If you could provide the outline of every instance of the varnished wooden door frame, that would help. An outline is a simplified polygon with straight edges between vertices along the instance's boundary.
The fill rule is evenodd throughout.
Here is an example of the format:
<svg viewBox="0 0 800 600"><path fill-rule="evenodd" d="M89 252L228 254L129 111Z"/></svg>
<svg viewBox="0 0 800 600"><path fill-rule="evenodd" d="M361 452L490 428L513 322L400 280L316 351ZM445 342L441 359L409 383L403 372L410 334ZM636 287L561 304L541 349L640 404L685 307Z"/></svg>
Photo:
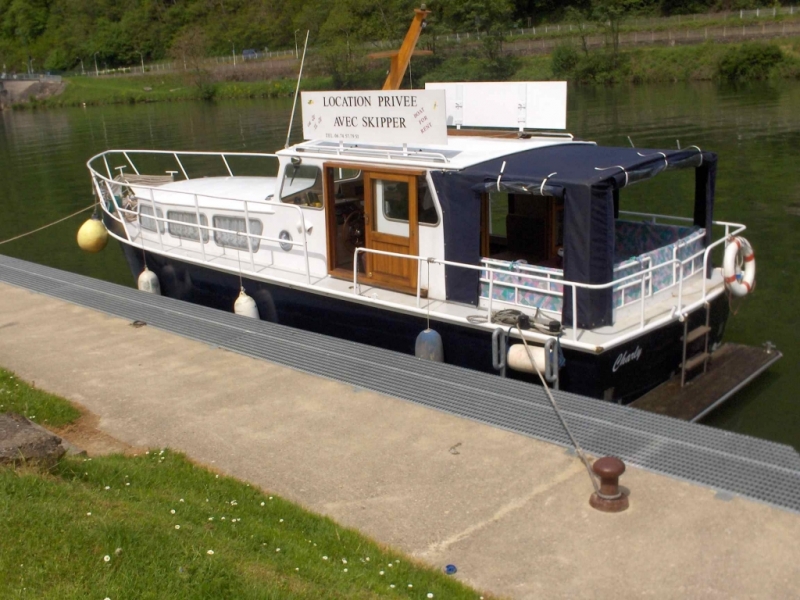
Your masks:
<svg viewBox="0 0 800 600"><path fill-rule="evenodd" d="M409 173L385 171L365 171L364 175L366 248L373 250L376 242L381 242L407 247L407 255L416 257L419 253L419 242L417 173ZM377 180L404 182L408 184L408 225L409 233L408 237L399 236L375 231L376 211L382 209L376 205L374 194L373 183ZM379 285L402 291L416 293L418 269L418 260L407 259L409 276L407 278L397 275L374 272L374 266L376 258L374 254L366 253L366 275L368 279Z"/></svg>
<svg viewBox="0 0 800 600"><path fill-rule="evenodd" d="M323 164L327 235L328 270L330 275L337 278L352 279L352 271L336 267L336 242L337 230L335 200L335 184L332 170L339 168L356 170L362 173L364 184L364 192L365 216L368 204L372 199L371 180L380 179L400 181L409 181L409 202L413 193L414 203L414 211L409 206L409 255L418 256L419 250L418 197L418 178L424 178L426 174L425 170L413 169L376 168L376 164L355 163L332 161ZM388 281L369 276L371 264L371 253L364 253L366 273L359 276L359 280L363 278L380 287L406 292L416 293L418 266L417 261L409 259L413 264L411 280L399 285L394 281ZM371 232L371 222L364 227L368 236ZM365 247L369 247L369 242L365 241ZM426 290L422 290L423 298L426 294Z"/></svg>

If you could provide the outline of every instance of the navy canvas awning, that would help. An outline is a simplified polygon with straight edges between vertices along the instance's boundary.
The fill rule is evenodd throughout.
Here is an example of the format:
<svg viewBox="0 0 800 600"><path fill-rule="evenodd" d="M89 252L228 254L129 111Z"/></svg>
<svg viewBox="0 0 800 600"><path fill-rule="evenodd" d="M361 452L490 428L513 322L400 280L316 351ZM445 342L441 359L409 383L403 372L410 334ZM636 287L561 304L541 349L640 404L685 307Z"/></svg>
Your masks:
<svg viewBox="0 0 800 600"><path fill-rule="evenodd" d="M694 225L706 228L706 241L710 240L716 169L716 154L693 147L676 150L604 147L589 143L571 142L532 149L484 162L458 171L436 171L431 173L443 211L446 260L478 265L480 258L480 200L482 194L496 191L562 197L564 201L564 276L566 280L590 284L609 283L613 278L615 199L620 188L652 177L668 169L692 167L696 170ZM582 328L593 328L612 324L612 290L580 290L577 295L577 325ZM446 271L447 299L476 304L478 297L478 272L449 267ZM566 288L562 318L566 325L572 322L572 292Z"/></svg>

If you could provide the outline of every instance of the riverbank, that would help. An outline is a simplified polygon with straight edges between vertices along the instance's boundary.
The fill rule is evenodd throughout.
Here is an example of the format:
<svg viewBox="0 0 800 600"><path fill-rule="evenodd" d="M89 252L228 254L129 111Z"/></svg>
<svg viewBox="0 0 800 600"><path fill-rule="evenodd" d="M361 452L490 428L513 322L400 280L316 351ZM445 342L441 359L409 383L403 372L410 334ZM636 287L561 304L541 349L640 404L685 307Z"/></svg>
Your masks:
<svg viewBox="0 0 800 600"><path fill-rule="evenodd" d="M736 81L767 79L800 79L800 37L768 41L723 44L712 42L692 45L652 46L622 50L617 54L601 49L584 51L579 45L568 41L556 46L549 54L511 55L490 61L479 56L451 56L419 77L424 81L486 80L499 68L509 73L508 80L521 81L566 80L573 84L652 83L727 80Z"/></svg>
<svg viewBox="0 0 800 600"><path fill-rule="evenodd" d="M12 109L77 107L116 104L132 104L158 102L176 102L206 100L233 100L237 99L290 97L294 92L297 80L282 78L252 81L214 81L206 74L178 74L174 74L115 77L73 77L64 79L65 85L60 94L43 97L33 96L12 105ZM303 89L324 89L330 86L330 80L321 76L303 79Z"/></svg>
<svg viewBox="0 0 800 600"><path fill-rule="evenodd" d="M509 81L540 80L565 80L577 84L651 83L719 80L778 79L800 79L800 37L772 41L723 44L711 42L695 45L642 47L619 52L616 56L603 50L584 51L569 42L556 47L552 53L504 57L505 63L499 66L476 55L448 55L442 59L421 59L415 68L416 81L451 81L492 80L492 74L505 70ZM75 77L65 79L66 85L61 93L40 98L33 96L12 106L16 109L191 101L289 97L295 92L296 80L287 77L263 79L255 72L243 76L252 80L223 80L232 76L229 67L224 75L212 72L91 78ZM302 89L331 89L331 77L320 74L303 79ZM376 69L376 80L380 80L380 69Z"/></svg>

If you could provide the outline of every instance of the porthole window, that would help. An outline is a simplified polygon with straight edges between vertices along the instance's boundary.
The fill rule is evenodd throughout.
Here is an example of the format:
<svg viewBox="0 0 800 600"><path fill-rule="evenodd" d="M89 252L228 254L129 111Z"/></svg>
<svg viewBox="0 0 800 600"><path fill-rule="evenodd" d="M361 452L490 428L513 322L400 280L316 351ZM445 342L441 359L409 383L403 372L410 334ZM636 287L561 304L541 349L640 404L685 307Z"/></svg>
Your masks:
<svg viewBox="0 0 800 600"><path fill-rule="evenodd" d="M170 222L168 224L168 230L171 236L190 240L199 241L201 234L203 243L209 242L209 234L207 229L202 229L197 226L197 214L194 212L172 211L167 211L167 218ZM208 226L208 220L206 216L202 214L200 216L200 225L204 227Z"/></svg>
<svg viewBox="0 0 800 600"><path fill-rule="evenodd" d="M217 215L213 217L214 235L214 240L216 244L220 246L246 250L248 247L247 238L247 227L244 218ZM263 225L261 221L256 219L249 219L249 232L251 236L260 236L263 231ZM250 247L253 252L258 252L261 240L256 237L250 237Z"/></svg>
<svg viewBox="0 0 800 600"><path fill-rule="evenodd" d="M293 247L291 234L287 230L282 230L279 235L279 239L286 241L284 242L280 242L279 245L281 249L287 252L291 251Z"/></svg>
<svg viewBox="0 0 800 600"><path fill-rule="evenodd" d="M163 212L160 208L156 210L155 214L159 220L153 219L154 211L152 206L139 202L139 222L141 227L146 230L156 232L158 227L159 232L163 234L165 230L163 219Z"/></svg>

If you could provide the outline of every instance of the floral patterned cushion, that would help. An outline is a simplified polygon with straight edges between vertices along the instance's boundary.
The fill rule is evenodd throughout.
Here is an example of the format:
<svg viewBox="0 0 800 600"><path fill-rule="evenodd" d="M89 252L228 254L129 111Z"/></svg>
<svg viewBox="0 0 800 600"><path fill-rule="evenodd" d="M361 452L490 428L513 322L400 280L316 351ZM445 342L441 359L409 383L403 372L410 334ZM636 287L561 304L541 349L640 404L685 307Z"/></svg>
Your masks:
<svg viewBox="0 0 800 600"><path fill-rule="evenodd" d="M671 263L674 257L682 261L704 249L703 230L697 227L686 227L640 222L617 220L615 230L615 259L614 280L619 279L659 265L645 280L645 296L653 295L675 284L677 266ZM515 261L509 262L492 260L494 272L482 271L480 293L483 298L489 298L490 276L493 299L523 306L535 307L559 313L562 308L563 285L555 283L563 278L563 270L529 265ZM613 286L613 305L617 308L638 300L642 292L641 278L632 277L628 280ZM702 255L684 266L684 278L702 269ZM526 274L549 279L549 281L530 279Z"/></svg>

